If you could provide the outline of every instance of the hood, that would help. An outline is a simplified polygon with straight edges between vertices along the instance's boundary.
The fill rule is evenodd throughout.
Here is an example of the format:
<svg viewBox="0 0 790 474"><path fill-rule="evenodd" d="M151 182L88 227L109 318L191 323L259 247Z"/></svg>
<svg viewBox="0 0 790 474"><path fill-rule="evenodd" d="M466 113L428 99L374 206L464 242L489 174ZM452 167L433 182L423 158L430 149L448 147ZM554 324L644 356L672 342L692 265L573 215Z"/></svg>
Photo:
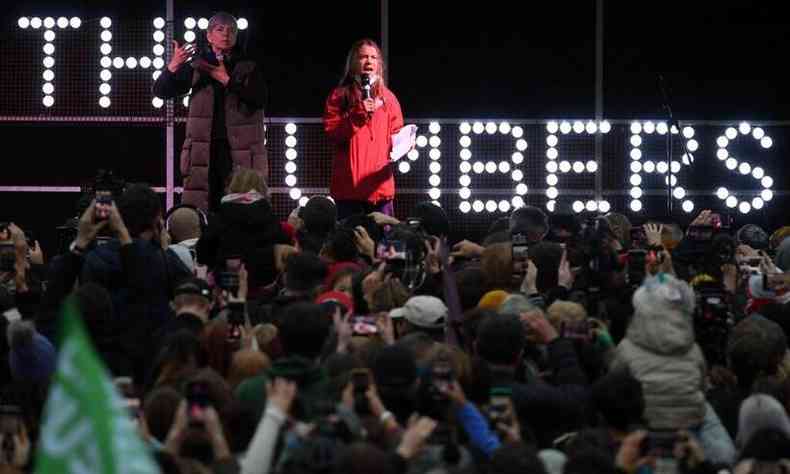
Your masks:
<svg viewBox="0 0 790 474"><path fill-rule="evenodd" d="M221 205L219 211L223 224L235 226L248 230L255 230L262 227L268 226L272 220L272 211L271 206L267 200L262 199L252 201L238 200L225 201Z"/></svg>
<svg viewBox="0 0 790 474"><path fill-rule="evenodd" d="M669 275L663 273L653 277L648 277L640 288L634 293L633 302L635 310L633 318L625 336L633 343L651 352L667 355L684 354L690 350L694 344L693 315L695 300L694 292L688 284Z"/></svg>
<svg viewBox="0 0 790 474"><path fill-rule="evenodd" d="M780 244L777 248L775 257L774 262L777 267L783 272L790 270L790 238L785 238Z"/></svg>
<svg viewBox="0 0 790 474"><path fill-rule="evenodd" d="M288 379L296 382L300 390L304 390L324 380L325 376L323 369L312 361L306 358L298 356L290 356L277 359L267 373L268 377L273 380L278 377Z"/></svg>

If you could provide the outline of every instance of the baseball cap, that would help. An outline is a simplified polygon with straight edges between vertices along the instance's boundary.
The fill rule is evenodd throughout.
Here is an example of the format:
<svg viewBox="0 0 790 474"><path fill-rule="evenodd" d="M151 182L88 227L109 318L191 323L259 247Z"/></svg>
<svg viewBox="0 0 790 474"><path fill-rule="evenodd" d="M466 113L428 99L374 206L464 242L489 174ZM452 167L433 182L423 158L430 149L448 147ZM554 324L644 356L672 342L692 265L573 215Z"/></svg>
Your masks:
<svg viewBox="0 0 790 474"><path fill-rule="evenodd" d="M209 285L206 281L199 278L188 278L179 283L174 290L174 296L185 295L189 294L193 295L202 296L211 300L212 294L211 289Z"/></svg>
<svg viewBox="0 0 790 474"><path fill-rule="evenodd" d="M448 315L448 309L442 301L435 297L422 295L410 298L403 307L392 310L389 314L392 319L404 318L412 324L418 327L429 329L436 329L443 328Z"/></svg>

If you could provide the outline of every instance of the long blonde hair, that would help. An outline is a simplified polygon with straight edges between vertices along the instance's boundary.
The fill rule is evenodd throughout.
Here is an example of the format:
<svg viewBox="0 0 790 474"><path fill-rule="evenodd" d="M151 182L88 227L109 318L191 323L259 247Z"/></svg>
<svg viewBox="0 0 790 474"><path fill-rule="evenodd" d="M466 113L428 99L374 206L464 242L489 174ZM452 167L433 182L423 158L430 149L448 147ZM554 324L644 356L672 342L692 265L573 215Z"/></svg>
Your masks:
<svg viewBox="0 0 790 474"><path fill-rule="evenodd" d="M240 168L233 173L227 188L227 194L237 194L246 193L251 191L255 191L268 198L268 188L264 178L260 173L252 169L246 168Z"/></svg>

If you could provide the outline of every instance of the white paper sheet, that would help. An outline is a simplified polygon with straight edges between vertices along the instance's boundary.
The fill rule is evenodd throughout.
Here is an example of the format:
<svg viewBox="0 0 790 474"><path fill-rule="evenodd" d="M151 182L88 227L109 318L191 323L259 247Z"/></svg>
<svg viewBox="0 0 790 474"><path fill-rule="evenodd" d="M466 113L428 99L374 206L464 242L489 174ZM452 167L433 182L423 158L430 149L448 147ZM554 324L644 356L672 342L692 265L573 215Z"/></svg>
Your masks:
<svg viewBox="0 0 790 474"><path fill-rule="evenodd" d="M390 155L391 160L398 160L409 152L416 141L417 125L411 124L402 127L398 133L392 135L392 149Z"/></svg>

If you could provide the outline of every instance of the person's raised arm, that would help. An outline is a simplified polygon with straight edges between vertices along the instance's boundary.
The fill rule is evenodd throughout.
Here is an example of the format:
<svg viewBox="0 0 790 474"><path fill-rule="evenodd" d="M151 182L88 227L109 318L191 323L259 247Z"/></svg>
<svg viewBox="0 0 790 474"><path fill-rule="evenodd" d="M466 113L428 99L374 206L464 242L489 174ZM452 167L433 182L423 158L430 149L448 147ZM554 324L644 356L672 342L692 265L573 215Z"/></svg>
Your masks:
<svg viewBox="0 0 790 474"><path fill-rule="evenodd" d="M179 45L178 41L172 40L173 52L171 60L167 67L162 70L161 73L154 83L152 91L155 96L164 99L174 98L185 94L190 90L193 71L192 68L185 66L187 60L191 55L189 44Z"/></svg>

